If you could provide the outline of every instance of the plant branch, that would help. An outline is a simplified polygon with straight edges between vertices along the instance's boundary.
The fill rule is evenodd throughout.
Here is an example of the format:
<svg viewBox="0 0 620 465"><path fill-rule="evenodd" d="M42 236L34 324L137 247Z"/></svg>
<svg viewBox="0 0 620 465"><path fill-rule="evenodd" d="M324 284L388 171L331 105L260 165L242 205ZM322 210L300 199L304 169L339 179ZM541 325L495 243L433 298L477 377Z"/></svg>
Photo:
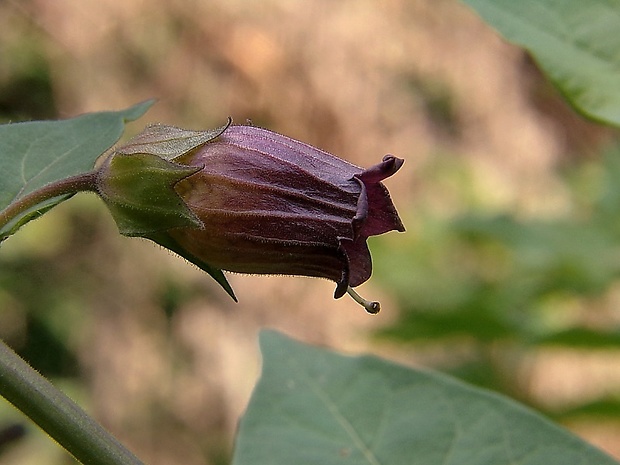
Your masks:
<svg viewBox="0 0 620 465"><path fill-rule="evenodd" d="M132 453L74 402L38 373L0 339L0 394L31 419L84 465L144 465Z"/></svg>
<svg viewBox="0 0 620 465"><path fill-rule="evenodd" d="M59 181L48 184L36 190L29 193L13 202L0 212L0 229L6 226L12 220L22 213L47 200L66 195L71 195L83 191L96 191L96 171L91 171L66 178Z"/></svg>

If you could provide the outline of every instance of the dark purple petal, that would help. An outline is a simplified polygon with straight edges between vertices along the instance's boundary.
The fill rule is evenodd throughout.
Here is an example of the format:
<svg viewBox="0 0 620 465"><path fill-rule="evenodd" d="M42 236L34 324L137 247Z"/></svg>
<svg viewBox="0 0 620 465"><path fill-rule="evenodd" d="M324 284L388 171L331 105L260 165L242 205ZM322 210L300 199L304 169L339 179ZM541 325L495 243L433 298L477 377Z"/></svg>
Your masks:
<svg viewBox="0 0 620 465"><path fill-rule="evenodd" d="M363 171L363 169L324 151L310 145L267 130L250 126L230 126L223 136L230 145L245 149L282 162L291 164L312 176L336 185L340 184Z"/></svg>
<svg viewBox="0 0 620 465"><path fill-rule="evenodd" d="M391 176L399 170L405 161L389 154L383 157L382 162L367 169L356 176L367 184L378 183Z"/></svg>
<svg viewBox="0 0 620 465"><path fill-rule="evenodd" d="M366 188L366 194L368 201L368 213L366 221L360 235L365 238L375 235L379 235L394 230L403 232L405 229L394 206L388 191L386 187L380 182L398 171L405 161L390 155L386 155L380 163L369 168L355 177L363 182Z"/></svg>
<svg viewBox="0 0 620 465"><path fill-rule="evenodd" d="M349 239L342 239L341 244L346 254L349 265L348 285L355 287L366 281L370 278L372 270L372 262L370 253L365 239L353 241Z"/></svg>
<svg viewBox="0 0 620 465"><path fill-rule="evenodd" d="M193 255L217 268L241 273L302 275L327 278L337 283L335 298L343 295L349 286L358 286L370 277L372 268L371 257L366 242L367 237L393 230L404 230L387 190L381 181L395 173L404 161L387 154L381 163L365 170L309 145L269 131L249 126L231 126L221 135L198 149L176 159L178 163L203 167L199 172L179 182L175 188L191 210L204 224L204 229L181 228L169 231L170 235Z"/></svg>

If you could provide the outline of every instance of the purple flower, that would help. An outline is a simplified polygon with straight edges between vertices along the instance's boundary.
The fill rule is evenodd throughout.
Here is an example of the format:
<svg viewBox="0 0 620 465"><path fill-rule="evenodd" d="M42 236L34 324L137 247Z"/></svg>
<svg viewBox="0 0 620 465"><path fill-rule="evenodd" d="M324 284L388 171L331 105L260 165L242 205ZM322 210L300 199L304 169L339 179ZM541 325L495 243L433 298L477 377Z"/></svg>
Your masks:
<svg viewBox="0 0 620 465"><path fill-rule="evenodd" d="M403 165L403 160L387 154L380 163L367 169L360 168L314 147L267 130L246 126L230 126L219 136L194 150L174 159L174 163L202 169L178 182L174 188L192 213L202 222L203 228L182 227L170 229L166 233L180 250L213 268L243 273L300 275L326 278L337 282L334 298L338 298L348 291L371 312L379 311L378 304L364 301L352 289L370 278L372 267L371 257L366 242L366 238L393 230L405 231L386 187L380 182L395 173Z"/></svg>
<svg viewBox="0 0 620 465"><path fill-rule="evenodd" d="M122 234L148 238L177 253L207 272L236 300L233 291L221 270L244 273L300 275L326 278L336 282L335 299L347 292L371 313L379 312L379 303L364 300L352 289L369 279L372 269L371 257L366 242L368 237L404 228L387 190L381 181L395 173L404 161L387 154L380 163L368 169L362 169L314 147L267 130L246 126L232 126L228 125L213 130L195 131L161 125L152 125L104 159L97 170L97 193L106 203Z"/></svg>

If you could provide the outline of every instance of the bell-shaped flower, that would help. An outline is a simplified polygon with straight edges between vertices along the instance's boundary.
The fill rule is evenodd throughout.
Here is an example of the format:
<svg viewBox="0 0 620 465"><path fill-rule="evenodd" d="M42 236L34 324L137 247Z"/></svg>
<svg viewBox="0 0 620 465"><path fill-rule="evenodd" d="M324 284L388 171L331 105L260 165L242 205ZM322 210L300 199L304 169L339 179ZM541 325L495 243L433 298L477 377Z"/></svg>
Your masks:
<svg viewBox="0 0 620 465"><path fill-rule="evenodd" d="M209 140L179 154L174 151L164 157L181 179L175 179L174 190L186 208L182 213L192 221L181 222L178 227L168 222L164 230L154 229L139 235L149 238L178 253L207 271L235 297L220 270L243 273L296 275L326 278L336 282L335 299L348 292L372 314L379 310L379 303L366 301L351 289L369 279L372 269L371 257L366 241L368 237L394 230L405 231L386 187L380 182L395 173L404 161L388 154L377 165L363 169L314 147L267 130L249 126L226 126L215 135L211 131ZM130 141L126 149L120 151L116 156L134 156L148 152L161 156L160 151ZM164 134L166 127L158 127L157 131Z"/></svg>

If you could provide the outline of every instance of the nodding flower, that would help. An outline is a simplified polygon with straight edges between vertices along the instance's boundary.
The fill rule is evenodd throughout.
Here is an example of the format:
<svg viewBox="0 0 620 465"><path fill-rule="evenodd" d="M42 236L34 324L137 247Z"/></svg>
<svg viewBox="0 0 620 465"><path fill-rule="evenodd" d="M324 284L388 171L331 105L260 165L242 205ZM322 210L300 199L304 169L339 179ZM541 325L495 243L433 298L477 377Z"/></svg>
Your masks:
<svg viewBox="0 0 620 465"><path fill-rule="evenodd" d="M393 230L405 230L383 181L398 171L404 161L391 155L384 156L381 162L365 170L310 145L267 130L249 126L227 126L212 139L169 160L176 167L190 169L172 186L195 220L194 224L168 228L145 236L178 253L210 273L234 296L220 270L242 273L295 275L326 278L336 283L334 297L338 298L348 293L370 313L378 313L379 303L367 301L352 289L368 280L372 270L371 256L366 242L367 238Z"/></svg>

